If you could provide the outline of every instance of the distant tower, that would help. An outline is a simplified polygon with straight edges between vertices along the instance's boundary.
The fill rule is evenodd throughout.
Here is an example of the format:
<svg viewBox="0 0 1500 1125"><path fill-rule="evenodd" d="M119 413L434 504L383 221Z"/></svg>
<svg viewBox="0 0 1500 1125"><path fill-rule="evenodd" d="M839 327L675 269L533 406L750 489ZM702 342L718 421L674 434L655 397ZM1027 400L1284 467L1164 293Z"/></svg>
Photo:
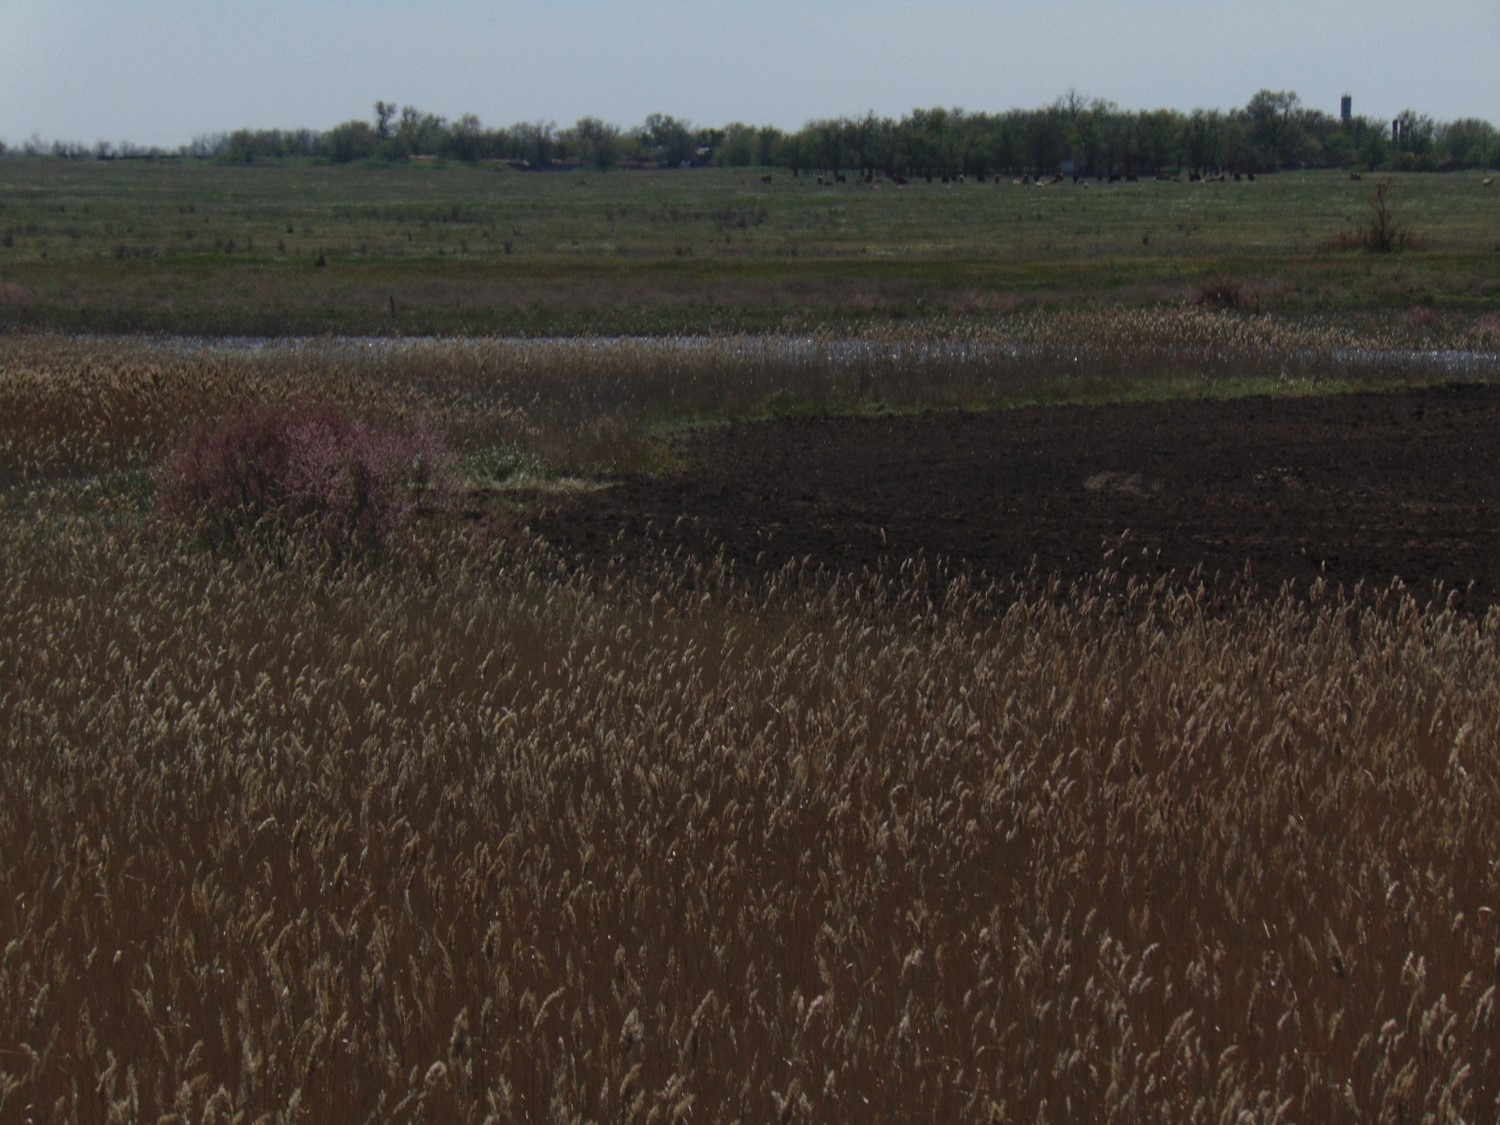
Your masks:
<svg viewBox="0 0 1500 1125"><path fill-rule="evenodd" d="M1352 95L1346 94L1341 97L1341 120L1346 123L1350 122L1352 118Z"/></svg>

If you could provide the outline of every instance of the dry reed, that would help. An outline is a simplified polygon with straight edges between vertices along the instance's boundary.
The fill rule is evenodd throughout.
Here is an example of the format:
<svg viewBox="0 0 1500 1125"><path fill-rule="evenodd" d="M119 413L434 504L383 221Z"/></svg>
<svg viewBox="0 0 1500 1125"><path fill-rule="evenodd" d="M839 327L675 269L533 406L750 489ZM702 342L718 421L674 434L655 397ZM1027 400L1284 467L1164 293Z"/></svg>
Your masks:
<svg viewBox="0 0 1500 1125"><path fill-rule="evenodd" d="M430 418L447 431L460 452L510 451L570 472L649 465L654 430L694 419L790 410L969 408L1042 401L1096 401L1166 394L1302 393L1495 375L1493 326L1481 319L1467 332L1413 346L1410 327L1397 322L1365 330L1185 308L1017 314L984 328L964 327L942 336L899 329L856 337L716 337L695 339L398 341L321 340L231 344L73 339L54 336L0 336L0 490L20 483L89 476L152 465L197 421L219 417L247 404L327 403L372 419ZM1466 366L1445 365L1431 348L1473 349Z"/></svg>
<svg viewBox="0 0 1500 1125"><path fill-rule="evenodd" d="M371 357L330 371L311 357L98 360L94 345L6 343L6 401L38 404L37 426L5 429L7 479L35 490L0 510L0 1119L15 1120L591 1120L1336 1121L1488 1119L1500 1108L1500 1044L1494 1011L1500 962L1500 621L1420 609L1398 590L1221 605L1110 573L1071 591L1041 583L1015 599L911 568L887 578L827 578L793 566L757 585L716 566L568 576L543 552L445 527L369 567L221 556L66 503L68 474L127 469L212 405L253 395L339 398L379 414L415 409L450 419L461 440L491 442L536 424L516 386L555 387L585 344L527 355L498 345ZM580 402L656 401L619 372L650 376L646 360L580 376ZM63 387L99 392L68 410Z"/></svg>
<svg viewBox="0 0 1500 1125"><path fill-rule="evenodd" d="M957 579L934 605L930 576L834 582L792 568L750 591L716 568L564 579L542 555L480 555L466 539L360 572L258 567L80 523L9 530L0 559L0 795L9 813L0 832L0 1116L43 1119L642 1120L1472 1120L1494 1113L1500 1090L1495 1021L1500 623L1420 611L1400 597L1250 603L1208 615L1194 597L1114 579L999 604Z"/></svg>

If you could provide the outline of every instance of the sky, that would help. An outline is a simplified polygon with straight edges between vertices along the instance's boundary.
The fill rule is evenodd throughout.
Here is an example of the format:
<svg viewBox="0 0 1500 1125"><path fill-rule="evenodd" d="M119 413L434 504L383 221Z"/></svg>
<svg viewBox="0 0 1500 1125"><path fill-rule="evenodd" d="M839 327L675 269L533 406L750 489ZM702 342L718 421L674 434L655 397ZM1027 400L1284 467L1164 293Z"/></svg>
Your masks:
<svg viewBox="0 0 1500 1125"><path fill-rule="evenodd" d="M1500 0L733 0L427 0L0 0L0 141L123 142L174 149L198 137L243 128L328 128L352 118L370 119L377 99L453 119L471 112L489 127L548 120L565 127L590 114L627 129L661 112L703 127L743 122L795 129L816 118L874 114L899 118L915 108L945 107L990 112L1045 106L1070 91L1131 110L1241 108L1260 89L1296 92L1304 105L1338 114L1340 95L1351 94L1356 114L1386 121L1408 108L1443 122L1471 116L1500 124Z"/></svg>

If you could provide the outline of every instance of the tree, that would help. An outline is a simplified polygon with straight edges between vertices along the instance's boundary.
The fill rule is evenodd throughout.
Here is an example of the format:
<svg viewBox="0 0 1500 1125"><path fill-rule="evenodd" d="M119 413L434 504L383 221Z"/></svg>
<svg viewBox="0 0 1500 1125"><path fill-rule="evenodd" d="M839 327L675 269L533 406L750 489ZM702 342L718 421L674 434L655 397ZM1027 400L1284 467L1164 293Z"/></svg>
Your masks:
<svg viewBox="0 0 1500 1125"><path fill-rule="evenodd" d="M1358 162L1357 146L1352 131L1342 129L1329 135L1322 143L1321 159L1323 163L1336 167L1351 167Z"/></svg>
<svg viewBox="0 0 1500 1125"><path fill-rule="evenodd" d="M755 163L760 166L769 167L776 163L775 154L785 135L781 130L773 126L763 126L757 130Z"/></svg>
<svg viewBox="0 0 1500 1125"><path fill-rule="evenodd" d="M1186 120L1183 131L1183 146L1191 169L1200 172L1224 168L1224 117L1216 110L1197 110Z"/></svg>
<svg viewBox="0 0 1500 1125"><path fill-rule="evenodd" d="M450 127L440 149L440 155L460 160L466 163L476 163L484 154L485 137L482 125L478 117L472 114L465 114Z"/></svg>
<svg viewBox="0 0 1500 1125"><path fill-rule="evenodd" d="M1245 110L1249 123L1250 138L1259 150L1264 164L1271 168L1279 167L1286 153L1296 148L1297 134L1300 128L1297 112L1301 106L1299 96L1292 92L1275 92L1265 89L1256 94L1247 105Z"/></svg>
<svg viewBox="0 0 1500 1125"><path fill-rule="evenodd" d="M739 122L733 122L725 129L722 143L716 148L715 164L725 167L748 167L756 163L757 153L757 129Z"/></svg>
<svg viewBox="0 0 1500 1125"><path fill-rule="evenodd" d="M846 131L847 143L852 156L855 168L862 173L873 173L876 163L876 150L882 131L882 122L876 118L873 111L868 111L864 117L856 121L850 122Z"/></svg>
<svg viewBox="0 0 1500 1125"><path fill-rule="evenodd" d="M376 154L377 140L374 130L369 123L361 120L351 120L336 127L324 135L324 147L329 158L336 163L348 163L356 160L367 159Z"/></svg>
<svg viewBox="0 0 1500 1125"><path fill-rule="evenodd" d="M1144 112L1139 115L1140 125L1138 133L1141 153L1149 170L1154 172L1166 169L1180 170L1182 157L1179 142L1181 134L1178 115L1174 111L1164 109Z"/></svg>
<svg viewBox="0 0 1500 1125"><path fill-rule="evenodd" d="M551 121L538 120L530 123L519 123L512 128L511 133L515 140L515 148L532 167L545 167L551 163L554 149L556 145L556 123Z"/></svg>
<svg viewBox="0 0 1500 1125"><path fill-rule="evenodd" d="M1389 130L1383 121L1374 121L1364 118L1358 118L1352 124L1356 151L1359 163L1371 170L1376 170L1386 167L1390 160Z"/></svg>
<svg viewBox="0 0 1500 1125"><path fill-rule="evenodd" d="M419 155L435 155L443 143L447 130L447 122L440 116L423 113L409 105L401 110L393 141L388 144L387 153L393 160Z"/></svg>
<svg viewBox="0 0 1500 1125"><path fill-rule="evenodd" d="M374 107L376 118L376 136L383 143L391 138L391 122L397 111L397 107L393 104L378 100Z"/></svg>
<svg viewBox="0 0 1500 1125"><path fill-rule="evenodd" d="M643 138L661 165L668 167L677 167L691 163L696 145L689 123L664 114L654 113L647 117L642 130Z"/></svg>
<svg viewBox="0 0 1500 1125"><path fill-rule="evenodd" d="M1031 114L1029 133L1030 148L1033 167L1038 175L1050 175L1058 171L1063 160L1067 154L1066 119L1062 110L1057 105Z"/></svg>
<svg viewBox="0 0 1500 1125"><path fill-rule="evenodd" d="M773 154L774 158L773 163L777 166L788 168L795 177L810 165L805 130L794 133L782 133L777 137Z"/></svg>
<svg viewBox="0 0 1500 1125"><path fill-rule="evenodd" d="M844 128L842 120L829 118L810 122L807 129L811 142L815 161L827 172L837 173L844 165L845 146L844 141Z"/></svg>
<svg viewBox="0 0 1500 1125"><path fill-rule="evenodd" d="M1453 165L1468 168L1485 168L1492 162L1500 145L1500 136L1494 126L1478 118L1462 118L1439 127L1436 134L1436 142L1441 166Z"/></svg>
<svg viewBox="0 0 1500 1125"><path fill-rule="evenodd" d="M1075 163L1085 174L1102 175L1107 171L1104 159L1104 119L1105 113L1101 108L1101 102L1095 101L1084 111L1073 116L1072 125Z"/></svg>
<svg viewBox="0 0 1500 1125"><path fill-rule="evenodd" d="M620 131L618 127L604 122L596 117L589 116L580 119L571 130L581 158L602 172L606 171L618 162L620 154Z"/></svg>
<svg viewBox="0 0 1500 1125"><path fill-rule="evenodd" d="M956 118L961 118L961 112L936 107L913 110L899 127L902 138L903 166L912 173L925 176L957 174L960 161L955 133Z"/></svg>
<svg viewBox="0 0 1500 1125"><path fill-rule="evenodd" d="M1394 128L1396 149L1400 155L1400 165L1404 170L1426 171L1432 170L1436 167L1433 155L1436 127L1432 118L1417 113L1409 108L1401 112L1396 119Z"/></svg>

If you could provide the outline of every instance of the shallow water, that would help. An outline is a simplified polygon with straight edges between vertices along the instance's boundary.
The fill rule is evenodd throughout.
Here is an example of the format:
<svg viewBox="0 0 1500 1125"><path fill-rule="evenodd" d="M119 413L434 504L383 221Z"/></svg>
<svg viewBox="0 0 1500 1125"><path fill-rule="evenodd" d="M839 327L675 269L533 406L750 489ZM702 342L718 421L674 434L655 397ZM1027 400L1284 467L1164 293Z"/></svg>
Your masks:
<svg viewBox="0 0 1500 1125"><path fill-rule="evenodd" d="M221 337L171 336L151 338L150 345L180 354L266 354L312 352L339 354L400 354L428 348L463 349L502 346L516 349L570 347L588 353L626 346L642 349L658 348L687 354L713 351L748 358L778 358L801 363L818 360L841 365L897 360L978 362L995 359L1019 359L1026 351L1020 344L994 342L872 340L863 338L826 339L813 337L512 337ZM1300 367L1328 365L1335 373L1402 370L1451 378L1480 379L1500 376L1500 353L1441 349L1422 350L1345 348L1326 351L1302 350L1285 353L1285 360ZM1261 362L1274 358L1275 352L1255 353Z"/></svg>

